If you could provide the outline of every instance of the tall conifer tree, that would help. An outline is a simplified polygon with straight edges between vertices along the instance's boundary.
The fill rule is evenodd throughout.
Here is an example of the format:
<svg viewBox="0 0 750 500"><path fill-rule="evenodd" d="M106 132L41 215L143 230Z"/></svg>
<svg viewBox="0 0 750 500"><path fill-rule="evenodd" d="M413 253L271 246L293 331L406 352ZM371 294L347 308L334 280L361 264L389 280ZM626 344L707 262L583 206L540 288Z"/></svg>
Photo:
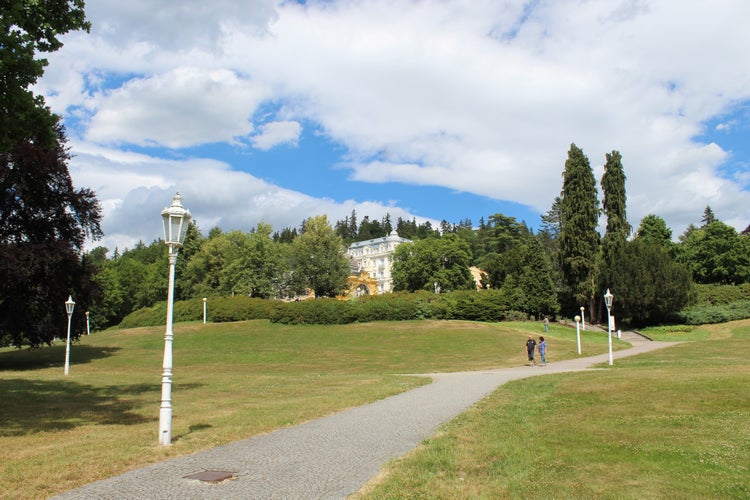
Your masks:
<svg viewBox="0 0 750 500"><path fill-rule="evenodd" d="M625 243L631 231L631 225L627 222L626 211L626 194L625 183L626 177L622 165L621 154L614 149L611 153L607 154L601 184L603 192L603 210L607 220L605 234L602 240L602 255L600 275L600 289L608 288L615 291L619 288L618 278L620 274L616 268L618 262L622 259Z"/></svg>
<svg viewBox="0 0 750 500"><path fill-rule="evenodd" d="M570 309L588 302L590 314L593 312L595 285L595 263L598 255L600 238L597 229L599 210L595 178L588 159L580 148L571 143L563 175L563 187L560 199L560 244L561 266L565 286L564 305Z"/></svg>

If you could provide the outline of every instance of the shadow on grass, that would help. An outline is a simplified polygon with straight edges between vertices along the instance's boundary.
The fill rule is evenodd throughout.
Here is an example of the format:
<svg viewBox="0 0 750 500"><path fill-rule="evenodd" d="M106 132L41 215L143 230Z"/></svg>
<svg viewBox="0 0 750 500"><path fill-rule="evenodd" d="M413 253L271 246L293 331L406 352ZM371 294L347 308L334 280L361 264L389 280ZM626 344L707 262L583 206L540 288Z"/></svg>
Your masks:
<svg viewBox="0 0 750 500"><path fill-rule="evenodd" d="M203 423L196 424L190 425L188 432L182 434L174 435L172 439L174 443L175 442L195 432L199 432L213 427L212 425Z"/></svg>
<svg viewBox="0 0 750 500"><path fill-rule="evenodd" d="M63 367L65 359L65 343L51 346L33 349L28 348L0 353L0 371L22 371L55 367ZM88 363L93 360L100 359L114 355L120 348L116 347L79 345L71 345L70 361L71 365Z"/></svg>
<svg viewBox="0 0 750 500"><path fill-rule="evenodd" d="M0 393L2 400L0 407L0 437L19 436L41 432L66 430L85 425L132 425L157 420L158 414L155 408L153 417L145 417L135 411L146 405L158 405L159 391L159 384L141 384L99 387L81 384L69 380L45 381L17 378L13 379L0 380ZM184 389L196 388L201 384L187 384L179 386Z"/></svg>

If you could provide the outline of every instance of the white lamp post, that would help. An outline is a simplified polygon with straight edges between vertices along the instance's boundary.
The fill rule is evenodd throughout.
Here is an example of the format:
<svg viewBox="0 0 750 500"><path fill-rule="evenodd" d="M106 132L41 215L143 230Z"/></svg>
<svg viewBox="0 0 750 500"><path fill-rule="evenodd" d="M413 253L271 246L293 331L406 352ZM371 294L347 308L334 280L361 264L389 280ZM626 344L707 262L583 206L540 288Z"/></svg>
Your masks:
<svg viewBox="0 0 750 500"><path fill-rule="evenodd" d="M204 297L202 300L203 302L203 323L206 324L206 320L207 302L207 298Z"/></svg>
<svg viewBox="0 0 750 500"><path fill-rule="evenodd" d="M86 321L87 331L87 335L90 335L90 330L89 313L90 315L89 311L86 311L85 316L86 314Z"/></svg>
<svg viewBox="0 0 750 500"><path fill-rule="evenodd" d="M74 309L75 303L70 295L68 299L65 303L66 310L68 319L67 328L67 333L66 348L64 369L64 373L66 376L69 372L70 344L71 320Z"/></svg>
<svg viewBox="0 0 750 500"><path fill-rule="evenodd" d="M576 315L574 319L575 319L576 324L577 344L578 352L579 356L581 353L580 332L580 325L581 317L577 315Z"/></svg>
<svg viewBox="0 0 750 500"><path fill-rule="evenodd" d="M177 192L170 207L166 208L161 212L164 226L164 238L169 250L169 274L164 356L163 361L162 390L159 424L159 445L171 445L172 415L171 393L172 379L173 308L174 296L174 281L175 267L178 251L184 240L191 216L189 211L183 208L180 196Z"/></svg>
<svg viewBox="0 0 750 500"><path fill-rule="evenodd" d="M582 330L585 331L585 321L584 306L582 306L580 307L581 315L581 320Z"/></svg>
<svg viewBox="0 0 750 500"><path fill-rule="evenodd" d="M608 313L608 337L609 359L609 365L613 365L612 342L611 334L612 330L611 313L611 309L613 300L613 296L608 288L604 296L604 297Z"/></svg>

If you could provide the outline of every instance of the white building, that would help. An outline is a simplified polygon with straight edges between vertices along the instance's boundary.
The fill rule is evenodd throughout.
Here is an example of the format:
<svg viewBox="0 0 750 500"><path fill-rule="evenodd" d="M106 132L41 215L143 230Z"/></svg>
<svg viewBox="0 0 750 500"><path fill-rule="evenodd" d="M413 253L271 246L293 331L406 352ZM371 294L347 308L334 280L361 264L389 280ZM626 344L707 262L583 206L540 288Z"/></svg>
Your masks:
<svg viewBox="0 0 750 500"><path fill-rule="evenodd" d="M403 243L410 243L411 240L399 237L394 229L388 236L352 243L346 251L352 265L353 271L359 272L366 271L369 276L377 281L378 294L386 293L392 291L392 279L391 275L392 263L392 256L397 246Z"/></svg>

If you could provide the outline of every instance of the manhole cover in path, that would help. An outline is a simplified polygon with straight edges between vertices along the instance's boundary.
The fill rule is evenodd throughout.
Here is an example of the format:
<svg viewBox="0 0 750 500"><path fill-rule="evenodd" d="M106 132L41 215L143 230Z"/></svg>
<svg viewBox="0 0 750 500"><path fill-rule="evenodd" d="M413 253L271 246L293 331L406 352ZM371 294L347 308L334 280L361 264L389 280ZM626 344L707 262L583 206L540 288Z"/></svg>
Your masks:
<svg viewBox="0 0 750 500"><path fill-rule="evenodd" d="M203 471L185 476L186 479L190 479L197 480L204 482L213 483L218 483L230 479L234 478L234 473L227 471Z"/></svg>

